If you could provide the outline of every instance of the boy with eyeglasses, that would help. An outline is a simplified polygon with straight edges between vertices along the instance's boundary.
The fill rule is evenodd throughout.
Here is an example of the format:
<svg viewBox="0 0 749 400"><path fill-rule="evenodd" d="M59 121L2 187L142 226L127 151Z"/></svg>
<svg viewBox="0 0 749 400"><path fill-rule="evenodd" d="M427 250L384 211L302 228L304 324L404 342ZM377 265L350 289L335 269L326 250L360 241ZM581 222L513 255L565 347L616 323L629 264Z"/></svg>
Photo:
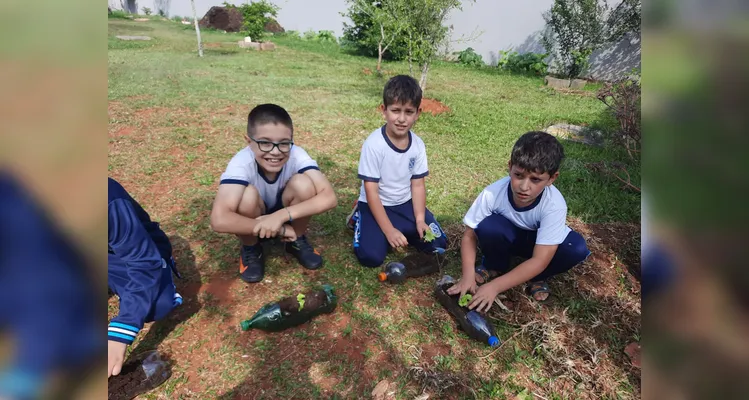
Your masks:
<svg viewBox="0 0 749 400"><path fill-rule="evenodd" d="M211 214L211 227L215 232L236 234L241 242L239 274L241 279L249 283L262 281L264 274L264 258L260 240L277 237L284 241L286 252L294 256L303 267L312 270L322 268L323 260L318 251L309 244L305 235L310 218L336 207L337 200L331 185L319 169L318 165L305 150L294 144L292 119L284 108L274 104L262 104L254 108L248 116L246 141L249 145L238 152L231 160L222 176Z"/></svg>

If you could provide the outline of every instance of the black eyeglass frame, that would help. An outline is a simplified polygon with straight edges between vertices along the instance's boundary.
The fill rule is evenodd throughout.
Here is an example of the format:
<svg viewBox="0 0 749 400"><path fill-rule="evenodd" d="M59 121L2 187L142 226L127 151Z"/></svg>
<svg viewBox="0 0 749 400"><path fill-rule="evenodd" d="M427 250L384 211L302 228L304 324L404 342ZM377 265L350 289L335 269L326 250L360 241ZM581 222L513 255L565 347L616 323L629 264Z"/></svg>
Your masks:
<svg viewBox="0 0 749 400"><path fill-rule="evenodd" d="M264 153L268 153L272 152L274 148L278 148L279 151L284 154L288 154L294 146L294 142L292 141L277 142L265 141L263 140L259 141L251 137L249 138L258 145L258 149ZM261 146L265 144L269 144L273 146L268 150L263 150ZM286 144L290 145L288 151L283 151L280 146Z"/></svg>

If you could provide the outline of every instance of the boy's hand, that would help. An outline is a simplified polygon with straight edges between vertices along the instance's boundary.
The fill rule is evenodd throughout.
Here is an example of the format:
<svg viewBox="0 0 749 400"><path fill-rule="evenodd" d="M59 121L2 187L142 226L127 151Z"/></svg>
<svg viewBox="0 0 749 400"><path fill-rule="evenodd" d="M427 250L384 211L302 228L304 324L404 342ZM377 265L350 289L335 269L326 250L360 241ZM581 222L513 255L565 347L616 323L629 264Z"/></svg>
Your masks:
<svg viewBox="0 0 749 400"><path fill-rule="evenodd" d="M408 242L404 235L397 229L393 228L392 230L386 233L386 237L389 243L393 248L404 247L408 246Z"/></svg>
<svg viewBox="0 0 749 400"><path fill-rule="evenodd" d="M475 307L478 312L485 312L489 310L493 304L495 299L499 293L491 284L485 284L478 288L478 289L473 296L472 301L467 308L473 310Z"/></svg>
<svg viewBox="0 0 749 400"><path fill-rule="evenodd" d="M275 212L274 214L266 215L255 218L256 222L253 230L253 234L259 238L271 238L277 236L286 220L285 218L277 216Z"/></svg>
<svg viewBox="0 0 749 400"><path fill-rule="evenodd" d="M284 225L279 233L282 234L281 240L284 242L291 242L296 241L297 237L297 235L294 229L291 225L287 224L285 225Z"/></svg>
<svg viewBox="0 0 749 400"><path fill-rule="evenodd" d="M423 240L424 236L427 231L431 231L431 228L423 221L417 221L416 224L417 231L421 240Z"/></svg>
<svg viewBox="0 0 749 400"><path fill-rule="evenodd" d="M467 279L468 277L464 276L455 284L449 288L448 287L447 294L452 295L459 294L461 297L469 292L472 294L476 293L477 289L475 278Z"/></svg>
<svg viewBox="0 0 749 400"><path fill-rule="evenodd" d="M114 375L118 375L121 371L127 347L125 343L109 340L108 343L108 378Z"/></svg>

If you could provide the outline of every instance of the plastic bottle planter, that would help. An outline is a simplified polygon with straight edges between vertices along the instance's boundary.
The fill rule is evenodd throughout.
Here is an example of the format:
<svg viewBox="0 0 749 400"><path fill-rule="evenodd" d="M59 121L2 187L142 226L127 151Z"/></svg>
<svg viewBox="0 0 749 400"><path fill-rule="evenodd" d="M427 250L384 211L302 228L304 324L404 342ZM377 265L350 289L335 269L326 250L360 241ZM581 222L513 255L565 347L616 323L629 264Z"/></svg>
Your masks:
<svg viewBox="0 0 749 400"><path fill-rule="evenodd" d="M252 318L241 322L240 327L244 331L251 329L258 329L270 332L275 332L284 330L304 323L319 315L326 313L330 313L336 308L337 300L332 287L328 285L324 285L323 290L305 293L302 295L283 298L277 302L267 304L258 310Z"/></svg>
<svg viewBox="0 0 749 400"><path fill-rule="evenodd" d="M497 337L493 326L487 322L485 318L478 313L465 307L461 307L458 303L459 299L459 295L452 296L447 293L447 289L455 284L455 280L451 277L445 274L436 284L434 293L440 303L453 317L458 323L460 328L470 337L480 342L487 344L492 347L499 345L500 341Z"/></svg>
<svg viewBox="0 0 749 400"><path fill-rule="evenodd" d="M141 394L145 393L163 384L171 375L171 369L169 363L160 356L158 352L154 351L149 351L130 358L123 366L119 375L110 377L108 381L108 400L130 400Z"/></svg>
<svg viewBox="0 0 749 400"><path fill-rule="evenodd" d="M404 282L408 278L414 278L429 275L440 271L440 264L444 258L444 249L438 248L433 254L421 253L415 253L405 257L401 262L391 262L386 265L383 271L378 274L378 280L382 282L386 281L392 284L399 284Z"/></svg>

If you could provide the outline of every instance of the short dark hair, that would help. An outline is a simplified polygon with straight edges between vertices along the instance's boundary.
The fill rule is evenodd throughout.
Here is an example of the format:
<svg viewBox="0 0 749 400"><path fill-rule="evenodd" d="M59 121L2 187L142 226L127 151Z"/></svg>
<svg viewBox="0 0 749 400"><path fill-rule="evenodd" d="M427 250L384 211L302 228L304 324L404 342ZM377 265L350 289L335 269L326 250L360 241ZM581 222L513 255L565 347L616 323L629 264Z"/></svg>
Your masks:
<svg viewBox="0 0 749 400"><path fill-rule="evenodd" d="M254 133L255 127L259 125L268 124L281 124L287 127L291 130L293 137L293 125L291 117L284 108L275 104L261 104L252 109L248 115L247 128L247 135L251 137Z"/></svg>
<svg viewBox="0 0 749 400"><path fill-rule="evenodd" d="M413 77L406 75L397 75L388 80L383 91L383 103L386 108L390 105L397 103L405 104L410 103L417 108L419 108L422 98L422 91L418 83Z"/></svg>
<svg viewBox="0 0 749 400"><path fill-rule="evenodd" d="M531 131L526 133L519 138L513 147L510 160L511 164L530 171L552 175L558 171L564 156L564 150L557 138L545 132L535 131Z"/></svg>

